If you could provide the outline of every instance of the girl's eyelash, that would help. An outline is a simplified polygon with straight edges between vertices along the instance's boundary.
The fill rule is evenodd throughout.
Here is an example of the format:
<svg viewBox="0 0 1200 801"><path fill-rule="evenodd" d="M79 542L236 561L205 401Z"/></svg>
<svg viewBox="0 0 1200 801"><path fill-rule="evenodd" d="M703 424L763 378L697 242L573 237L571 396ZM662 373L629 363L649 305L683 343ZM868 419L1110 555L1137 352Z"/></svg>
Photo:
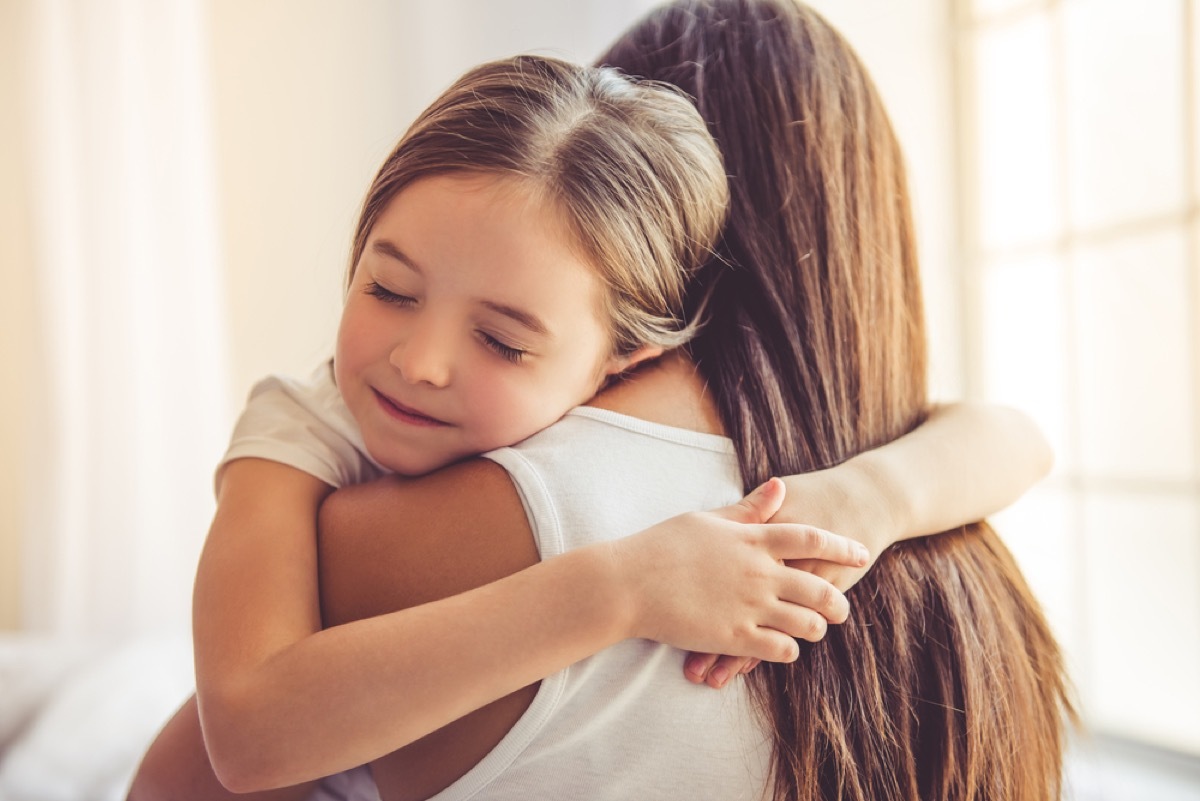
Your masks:
<svg viewBox="0 0 1200 801"><path fill-rule="evenodd" d="M365 292L370 295L384 302L404 305L408 305L415 302L414 298L392 292L376 282L371 282L366 285Z"/></svg>
<svg viewBox="0 0 1200 801"><path fill-rule="evenodd" d="M513 363L520 363L526 355L526 351L508 345L488 334L481 331L478 336L487 347L506 360ZM395 293L376 282L369 282L364 289L365 293L387 303L396 304L404 306L416 303L415 298Z"/></svg>
<svg viewBox="0 0 1200 801"><path fill-rule="evenodd" d="M504 359L513 363L520 363L526 354L526 351L507 345L484 332L480 332L480 336L485 345L491 349Z"/></svg>

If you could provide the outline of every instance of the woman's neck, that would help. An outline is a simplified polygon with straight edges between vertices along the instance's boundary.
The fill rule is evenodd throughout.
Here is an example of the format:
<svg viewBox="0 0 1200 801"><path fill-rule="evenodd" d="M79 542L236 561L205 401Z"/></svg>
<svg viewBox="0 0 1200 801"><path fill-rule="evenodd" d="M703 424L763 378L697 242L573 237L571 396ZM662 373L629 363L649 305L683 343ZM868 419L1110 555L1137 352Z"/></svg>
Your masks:
<svg viewBox="0 0 1200 801"><path fill-rule="evenodd" d="M716 409L694 364L683 351L672 351L625 374L598 393L587 405L617 412L660 424L702 432L723 435L725 431Z"/></svg>

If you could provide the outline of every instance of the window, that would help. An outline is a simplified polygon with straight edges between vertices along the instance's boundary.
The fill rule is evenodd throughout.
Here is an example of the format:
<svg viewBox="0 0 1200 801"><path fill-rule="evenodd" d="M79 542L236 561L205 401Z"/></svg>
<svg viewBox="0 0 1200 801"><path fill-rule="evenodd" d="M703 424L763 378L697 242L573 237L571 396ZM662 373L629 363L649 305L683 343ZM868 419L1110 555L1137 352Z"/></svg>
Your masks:
<svg viewBox="0 0 1200 801"><path fill-rule="evenodd" d="M1096 731L1200 756L1200 52L1200 12L1190 0L1039 0L954 0L954 31L959 89L962 239L966 256L967 388L974 395L1019 406L1035 416L1053 441L1058 459L1052 478L995 522L1024 566L1064 645L1089 726Z"/></svg>

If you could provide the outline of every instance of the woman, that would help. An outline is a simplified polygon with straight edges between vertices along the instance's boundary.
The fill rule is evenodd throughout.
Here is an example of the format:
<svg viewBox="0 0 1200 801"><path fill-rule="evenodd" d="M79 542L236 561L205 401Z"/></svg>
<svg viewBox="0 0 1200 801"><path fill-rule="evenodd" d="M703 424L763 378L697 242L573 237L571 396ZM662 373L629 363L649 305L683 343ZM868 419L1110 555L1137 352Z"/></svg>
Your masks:
<svg viewBox="0 0 1200 801"><path fill-rule="evenodd" d="M689 359L667 359L597 400L602 409L704 434L727 432L737 447L742 480L831 466L915 427L924 415L924 341L915 260L899 153L873 89L847 47L817 16L788 3L678 3L637 26L604 60L631 72L681 83L696 99L725 150L735 200L723 254L695 284L693 309L711 295L707 324ZM886 554L856 596L852 635L812 649L798 668L754 673L775 742L770 769L779 797L814 797L814 788L845 797L968 797L970 788L1009 798L1043 797L1057 781L1063 695L1057 652L1023 584L992 535L981 533L939 538ZM327 623L417 604L491 580L537 560L530 529L508 474L493 464L471 463L415 484L358 488L327 504L322 559ZM538 693L529 687L429 736L376 766L376 776L387 797L424 797L446 786L493 749ZM423 536L399 541L384 534L396 503L420 517ZM840 512L836 499L819 497L824 472L808 479L817 498L802 518L821 526ZM1032 737L1049 751L1018 770L1001 742ZM441 560L458 583L439 583L435 574L401 575L404 564ZM985 708L1010 693L1012 704L989 717ZM762 126L753 132L729 125L742 116ZM871 532L827 525L875 544ZM921 641L920 629L944 634L933 644ZM972 655L970 639L990 647L985 655ZM694 773L694 763L662 764ZM487 527L488 538L462 535Z"/></svg>

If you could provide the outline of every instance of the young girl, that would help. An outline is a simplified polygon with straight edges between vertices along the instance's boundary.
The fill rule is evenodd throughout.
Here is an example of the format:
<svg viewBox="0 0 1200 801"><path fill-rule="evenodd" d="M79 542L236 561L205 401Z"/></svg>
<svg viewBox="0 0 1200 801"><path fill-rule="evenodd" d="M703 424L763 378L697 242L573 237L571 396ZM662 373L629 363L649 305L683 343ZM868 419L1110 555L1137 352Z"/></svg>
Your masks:
<svg viewBox="0 0 1200 801"><path fill-rule="evenodd" d="M520 58L472 72L421 117L382 169L368 197L355 241L351 284L334 364L338 383L325 368L307 386L276 380L260 387L240 425L219 480L219 508L197 581L196 618L198 684L208 750L225 783L239 791L289 784L369 760L623 638L639 635L698 649L791 660L797 647L782 631L819 640L826 620L844 619L843 598L829 586L777 565L773 557L815 557L853 566L851 550L824 534L813 551L782 541L812 535L795 528L721 530L721 516L690 516L616 542L573 551L469 594L317 634L313 517L328 488L361 481L388 469L412 475L530 434L585 400L610 376L684 342L691 333L681 306L685 273L703 259L722 218L723 175L702 126L692 109L671 93L551 61ZM180 760L208 761L199 743L194 707L186 707L149 756L134 792L155 793L149 773L160 772L173 792L211 793ZM1001 437L1023 436L1035 455L1013 469L1022 488L1044 470L1037 441L1020 422ZM748 521L766 517L778 502L778 486L771 485L746 508L722 516ZM880 542L944 527L919 516L878 534ZM994 493L960 512L965 520L995 508ZM708 497L709 506L733 500L729 493ZM475 527L483 555L490 534ZM963 427L951 427L940 436L957 438Z"/></svg>
<svg viewBox="0 0 1200 801"><path fill-rule="evenodd" d="M218 509L198 571L195 599L197 693L208 747L222 778L232 789L250 789L321 776L365 762L488 701L486 683L458 678L448 666L430 676L444 632L407 629L401 638L389 623L369 642L362 634L378 624L320 632L314 562L318 506L333 488L391 472L411 477L526 438L593 396L607 379L686 341L694 330L682 315L683 281L708 253L722 222L727 191L720 158L694 107L676 92L550 59L517 57L470 71L420 116L386 161L369 191L354 240L350 281L333 360L306 385L273 379L257 387L217 476ZM861 567L867 551L840 537L784 526L748 530L740 544L713 518L710 538L692 530L687 541L712 567L684 579L680 537L651 533L620 548L622 579L591 588L608 623L602 644L644 635L684 647L774 659L795 657L794 637L820 638L826 621L845 620L845 599L825 580L775 564L782 558L817 558ZM421 655L409 695L393 693L389 711L364 730L361 684L396 679L402 668L396 650ZM342 748L327 749L330 730L338 732ZM648 557L657 557L653 581L647 574Z"/></svg>

